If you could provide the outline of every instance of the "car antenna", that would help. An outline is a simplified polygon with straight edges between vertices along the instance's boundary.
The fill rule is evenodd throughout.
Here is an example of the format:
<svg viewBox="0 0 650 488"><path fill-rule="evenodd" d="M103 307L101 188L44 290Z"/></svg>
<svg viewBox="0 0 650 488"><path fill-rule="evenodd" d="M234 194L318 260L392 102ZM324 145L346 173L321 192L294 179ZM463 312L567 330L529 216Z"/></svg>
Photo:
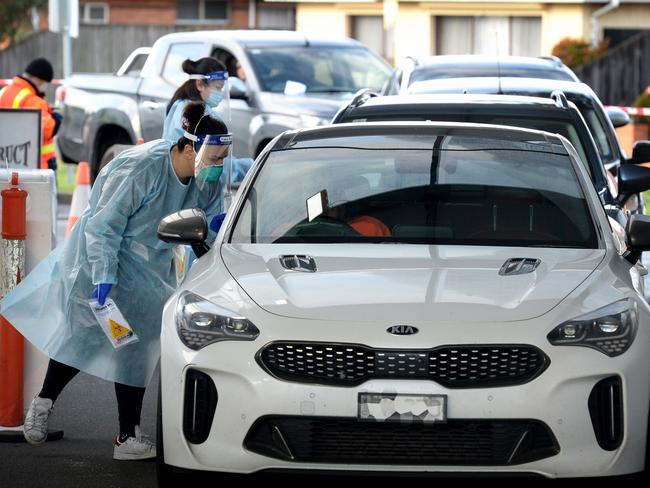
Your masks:
<svg viewBox="0 0 650 488"><path fill-rule="evenodd" d="M497 94L501 95L502 94L503 94L502 90L501 81L500 64L500 60L501 59L497 58L497 67L498 89Z"/></svg>

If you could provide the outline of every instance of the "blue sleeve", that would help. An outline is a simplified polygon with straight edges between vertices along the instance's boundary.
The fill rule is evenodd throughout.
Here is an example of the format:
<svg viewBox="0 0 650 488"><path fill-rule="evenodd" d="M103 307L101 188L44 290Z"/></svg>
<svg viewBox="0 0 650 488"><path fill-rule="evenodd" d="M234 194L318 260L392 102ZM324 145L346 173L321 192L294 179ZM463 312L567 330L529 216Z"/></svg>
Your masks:
<svg viewBox="0 0 650 488"><path fill-rule="evenodd" d="M142 205L151 182L156 177L147 171L147 165L144 164L134 172L117 166L107 176L99 190L100 194L93 206L91 215L88 219L84 230L86 239L86 251L91 270L92 284L108 283L117 284L118 254L126 227L130 218ZM96 185L102 182L98 181Z"/></svg>
<svg viewBox="0 0 650 488"><path fill-rule="evenodd" d="M250 158L234 158L232 163L233 167L232 182L239 182L243 180L254 161Z"/></svg>
<svg viewBox="0 0 650 488"><path fill-rule="evenodd" d="M186 105L186 100L177 100L172 106L164 121L163 132L163 139L167 140L175 144L183 134L182 122L181 120L183 111Z"/></svg>

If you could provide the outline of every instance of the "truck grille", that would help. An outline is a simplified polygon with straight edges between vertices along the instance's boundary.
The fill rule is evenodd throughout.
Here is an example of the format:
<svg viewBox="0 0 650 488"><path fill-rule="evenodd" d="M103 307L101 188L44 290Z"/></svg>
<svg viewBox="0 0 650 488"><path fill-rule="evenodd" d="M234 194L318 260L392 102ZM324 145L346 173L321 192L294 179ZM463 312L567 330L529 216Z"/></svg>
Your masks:
<svg viewBox="0 0 650 488"><path fill-rule="evenodd" d="M396 350L376 349L361 345L346 344L276 342L266 345L256 356L260 365L273 376L286 381L344 386L355 386L372 379L429 379L449 388L473 388L516 385L528 382L542 373L551 361L540 349L527 345L443 346L428 350Z"/></svg>

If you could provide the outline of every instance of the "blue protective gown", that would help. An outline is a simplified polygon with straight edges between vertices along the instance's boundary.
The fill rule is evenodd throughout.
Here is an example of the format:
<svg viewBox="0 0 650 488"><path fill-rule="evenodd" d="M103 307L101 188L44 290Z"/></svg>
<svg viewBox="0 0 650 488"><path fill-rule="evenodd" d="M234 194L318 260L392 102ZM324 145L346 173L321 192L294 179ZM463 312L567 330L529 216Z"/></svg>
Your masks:
<svg viewBox="0 0 650 488"><path fill-rule="evenodd" d="M0 301L0 312L33 344L53 359L104 379L143 388L148 384L159 357L159 338L163 305L176 287L176 276L172 261L172 245L159 240L156 233L158 224L163 217L182 209L198 207L203 209L209 217L222 212L223 190L218 184L209 191L199 191L192 177L187 185L181 182L174 171L170 155L171 143L161 139L134 147L120 154L101 171L91 191L89 205L74 227L68 239L44 260L13 290ZM89 306L93 284L114 283L110 295L141 341L116 351L100 327Z"/></svg>
<svg viewBox="0 0 650 488"><path fill-rule="evenodd" d="M165 119L163 129L163 138L175 144L184 133L182 126L182 114L189 100L184 100L180 99L175 101ZM233 182L241 182L253 163L253 159L249 158L236 158L233 154L232 161L232 166L233 170L232 179ZM206 106L206 113L218 117L220 115Z"/></svg>

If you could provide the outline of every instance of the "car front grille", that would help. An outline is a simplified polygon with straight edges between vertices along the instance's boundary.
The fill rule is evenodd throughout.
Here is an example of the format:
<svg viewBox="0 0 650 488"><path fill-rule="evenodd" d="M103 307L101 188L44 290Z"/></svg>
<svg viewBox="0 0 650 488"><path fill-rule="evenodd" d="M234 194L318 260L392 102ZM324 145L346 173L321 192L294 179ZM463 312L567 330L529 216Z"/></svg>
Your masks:
<svg viewBox="0 0 650 488"><path fill-rule="evenodd" d="M557 441L546 424L537 420L495 420L455 419L439 424L405 424L384 422L378 423L359 422L354 418L269 416L258 419L248 433L243 446L250 451L269 457L295 462L389 465L506 466L526 463L557 455L560 451Z"/></svg>
<svg viewBox="0 0 650 488"><path fill-rule="evenodd" d="M280 379L287 381L345 386L355 386L372 379L429 379L449 388L473 388L518 385L528 382L541 374L551 361L541 350L529 345L499 345L443 346L428 350L397 350L375 349L363 345L318 343L276 342L265 346L257 355L258 362L267 372Z"/></svg>

